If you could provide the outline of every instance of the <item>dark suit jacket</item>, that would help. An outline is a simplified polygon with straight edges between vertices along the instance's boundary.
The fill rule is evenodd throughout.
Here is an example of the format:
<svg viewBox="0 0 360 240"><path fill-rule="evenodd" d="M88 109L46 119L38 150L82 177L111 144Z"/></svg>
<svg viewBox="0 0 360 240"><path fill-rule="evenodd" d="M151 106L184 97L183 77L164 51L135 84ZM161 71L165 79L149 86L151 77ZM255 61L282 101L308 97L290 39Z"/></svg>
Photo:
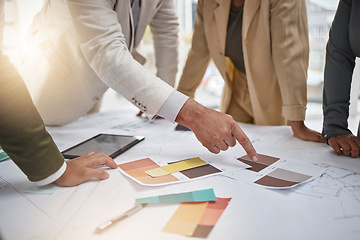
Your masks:
<svg viewBox="0 0 360 240"><path fill-rule="evenodd" d="M323 108L324 119L323 130L323 138L329 138L344 134L348 134L352 132L348 129L348 124L350 93L351 84L353 72L355 65L355 59L360 56L360 1L356 0L340 0L337 11L331 28L327 45L326 61L324 77Z"/></svg>
<svg viewBox="0 0 360 240"><path fill-rule="evenodd" d="M28 91L24 83L14 67L9 61L9 59L0 52L0 140L0 144L3 149L17 165L27 176L30 181L38 181L44 179L57 171L62 166L64 159L50 136L46 130L43 122L33 103Z"/></svg>

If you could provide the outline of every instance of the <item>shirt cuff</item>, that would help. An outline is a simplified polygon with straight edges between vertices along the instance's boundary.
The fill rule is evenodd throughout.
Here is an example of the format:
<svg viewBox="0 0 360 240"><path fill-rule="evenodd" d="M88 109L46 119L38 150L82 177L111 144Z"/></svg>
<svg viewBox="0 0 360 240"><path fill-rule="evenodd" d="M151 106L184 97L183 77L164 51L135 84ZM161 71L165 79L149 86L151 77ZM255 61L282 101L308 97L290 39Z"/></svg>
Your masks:
<svg viewBox="0 0 360 240"><path fill-rule="evenodd" d="M55 181L62 176L66 169L67 165L65 161L64 161L63 165L60 168L60 169L53 174L44 179L39 181L33 182L36 186L43 186L51 183Z"/></svg>
<svg viewBox="0 0 360 240"><path fill-rule="evenodd" d="M157 114L157 115L162 117L174 123L177 116L179 112L189 97L177 91L174 91L165 102L159 110Z"/></svg>

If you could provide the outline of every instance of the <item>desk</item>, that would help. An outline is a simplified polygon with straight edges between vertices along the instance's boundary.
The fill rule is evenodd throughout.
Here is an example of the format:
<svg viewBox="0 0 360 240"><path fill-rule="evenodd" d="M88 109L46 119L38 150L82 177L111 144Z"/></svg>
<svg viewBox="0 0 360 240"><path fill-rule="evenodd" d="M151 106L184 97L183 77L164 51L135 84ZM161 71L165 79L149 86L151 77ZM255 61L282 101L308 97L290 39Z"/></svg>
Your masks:
<svg viewBox="0 0 360 240"><path fill-rule="evenodd" d="M232 197L231 201L207 239L329 239L360 239L360 160L336 156L326 144L304 142L294 138L289 127L264 127L240 124L251 140L259 153L319 165L327 169L322 176L309 183L287 190L270 190L238 180L244 170L184 183L159 187L151 187L141 186L123 175L117 170L109 170L110 179L102 181L90 181L77 187L61 188L52 195L26 194L21 191L31 185L23 174L12 161L0 162L0 229L3 239L15 240L32 239L127 239L190 239L181 236L161 231L177 208L179 204L149 205L131 217L119 223L100 235L95 235L94 231L97 226L132 207L136 197L213 188L217 197ZM239 145L218 155L211 154L199 143L191 132L174 132L175 125L164 120L150 121L144 118L135 117L137 110L130 106L115 112L98 113L84 117L75 122L65 126L48 128L58 146L62 150L101 132L106 133L133 134L145 136L145 140L115 159L117 163L149 157L153 159L165 156L177 160L196 156L207 157L215 161L220 161L225 158L235 158L246 154Z"/></svg>

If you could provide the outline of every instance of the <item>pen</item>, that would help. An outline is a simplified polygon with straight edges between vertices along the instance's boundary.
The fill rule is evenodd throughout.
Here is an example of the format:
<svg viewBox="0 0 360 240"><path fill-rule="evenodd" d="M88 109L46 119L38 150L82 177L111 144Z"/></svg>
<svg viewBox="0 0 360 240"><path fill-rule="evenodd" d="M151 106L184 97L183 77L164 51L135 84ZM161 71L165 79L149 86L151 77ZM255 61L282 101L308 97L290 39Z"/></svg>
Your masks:
<svg viewBox="0 0 360 240"><path fill-rule="evenodd" d="M140 210L147 205L145 204L136 204L134 207L117 217L117 218L109 220L106 222L102 224L96 228L95 233L98 234L102 233L102 232L115 224L115 223L120 221L134 214Z"/></svg>

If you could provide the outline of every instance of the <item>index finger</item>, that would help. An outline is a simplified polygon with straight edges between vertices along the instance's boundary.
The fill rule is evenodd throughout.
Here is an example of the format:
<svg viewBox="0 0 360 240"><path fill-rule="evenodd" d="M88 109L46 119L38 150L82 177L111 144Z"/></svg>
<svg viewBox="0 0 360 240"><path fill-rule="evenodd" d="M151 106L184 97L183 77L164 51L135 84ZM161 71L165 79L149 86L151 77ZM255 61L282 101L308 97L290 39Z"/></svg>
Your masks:
<svg viewBox="0 0 360 240"><path fill-rule="evenodd" d="M116 163L114 162L112 158L111 158L105 154L101 152L99 152L89 156L91 157L90 161L90 165L92 166L101 165L105 165L114 169L118 167Z"/></svg>
<svg viewBox="0 0 360 240"><path fill-rule="evenodd" d="M258 161L258 156L256 151L251 142L244 132L242 130L236 123L235 126L232 131L232 133L235 138L242 146L247 153L250 158L254 161Z"/></svg>

